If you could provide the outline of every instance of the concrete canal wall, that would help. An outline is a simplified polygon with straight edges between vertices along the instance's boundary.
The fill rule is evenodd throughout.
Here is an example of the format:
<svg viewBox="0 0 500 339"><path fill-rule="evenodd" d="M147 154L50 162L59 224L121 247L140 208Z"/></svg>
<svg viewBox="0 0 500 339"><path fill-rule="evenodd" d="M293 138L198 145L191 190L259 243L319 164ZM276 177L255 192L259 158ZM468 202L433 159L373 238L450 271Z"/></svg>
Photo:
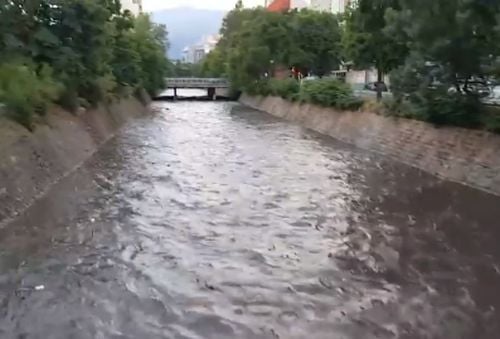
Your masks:
<svg viewBox="0 0 500 339"><path fill-rule="evenodd" d="M243 94L240 99L241 103L251 107L300 124L306 127L344 142L355 145L361 148L381 153L401 162L434 174L445 179L457 182L500 195L500 136L486 132L453 127L437 128L430 124L423 122L398 118L386 117L367 112L341 112L328 108L324 108L314 105L293 103L277 97L253 97Z"/></svg>
<svg viewBox="0 0 500 339"><path fill-rule="evenodd" d="M143 115L148 111L147 107L135 99L131 98L115 103L108 107L102 107L77 114L72 114L59 109L51 110L44 119L43 123L38 124L33 133L18 124L0 116L0 225L27 207L41 195L48 190L50 186L83 163L129 119Z"/></svg>

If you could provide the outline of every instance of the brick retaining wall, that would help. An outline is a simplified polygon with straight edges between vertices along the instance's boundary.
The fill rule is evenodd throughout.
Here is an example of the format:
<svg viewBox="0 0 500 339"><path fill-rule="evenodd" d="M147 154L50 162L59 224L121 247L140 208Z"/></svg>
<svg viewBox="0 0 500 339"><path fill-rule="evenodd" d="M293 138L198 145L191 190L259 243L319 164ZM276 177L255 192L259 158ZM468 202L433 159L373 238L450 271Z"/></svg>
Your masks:
<svg viewBox="0 0 500 339"><path fill-rule="evenodd" d="M488 132L451 127L437 128L428 123L406 119L386 117L366 112L342 112L309 104L292 103L278 97L253 97L243 94L239 102L253 108L267 112L275 116L296 122L306 127L347 143L353 144L361 148L379 152L396 160L439 176L445 179L457 182L495 194L500 195L500 136Z"/></svg>
<svg viewBox="0 0 500 339"><path fill-rule="evenodd" d="M45 117L45 123L38 125L33 134L18 124L4 118L0 117L0 227L28 207L41 196L50 189L52 185L86 161L105 142L112 137L117 130L130 119L142 116L149 112L148 108L133 98L129 98L116 102L108 107L102 107L75 115L56 108L47 113Z"/></svg>

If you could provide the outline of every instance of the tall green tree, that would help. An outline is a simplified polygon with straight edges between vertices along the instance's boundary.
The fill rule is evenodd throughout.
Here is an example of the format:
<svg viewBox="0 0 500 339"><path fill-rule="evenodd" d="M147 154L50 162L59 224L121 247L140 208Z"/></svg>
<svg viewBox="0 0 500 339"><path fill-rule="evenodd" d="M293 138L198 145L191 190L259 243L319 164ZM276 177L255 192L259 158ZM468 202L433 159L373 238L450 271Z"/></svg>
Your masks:
<svg viewBox="0 0 500 339"><path fill-rule="evenodd" d="M135 19L134 34L134 40L136 44L136 48L140 56L141 80L141 86L145 88L149 94L154 95L156 91L165 86L165 78L168 71L168 61L165 56L168 45L166 27L162 25L158 25L153 23L148 15L142 15Z"/></svg>
<svg viewBox="0 0 500 339"><path fill-rule="evenodd" d="M344 49L344 55L345 61L352 63L355 68L365 68L374 67L377 71L377 79L378 83L382 82L385 74L386 74L403 63L408 53L407 44L403 41L396 39L385 31L387 25L386 14L389 11L399 11L401 7L400 0L359 0L348 10L345 16L345 27L342 41ZM378 85L377 96L380 99L382 95L381 87Z"/></svg>
<svg viewBox="0 0 500 339"><path fill-rule="evenodd" d="M130 88L136 90L142 88L153 94L162 87L168 66L166 52L168 41L165 27L153 24L147 15L133 17L120 9L120 0L9 0L0 2L0 100L11 110L18 111L19 120L28 125L35 113L42 112L50 101L55 100L66 107L74 109L80 105L93 104L109 100L121 93L129 93L121 89ZM33 98L21 102L19 98ZM19 86L20 82L31 86Z"/></svg>
<svg viewBox="0 0 500 339"><path fill-rule="evenodd" d="M288 29L291 34L292 38L290 49L289 63L304 69L309 70L321 76L332 70L338 69L342 55L341 36L341 31L338 18L330 13L305 10L288 14L290 25Z"/></svg>
<svg viewBox="0 0 500 339"><path fill-rule="evenodd" d="M207 55L204 60L201 67L201 71L203 76L214 77L227 77L226 67L227 65L224 56L223 52L220 48L216 48Z"/></svg>
<svg viewBox="0 0 500 339"><path fill-rule="evenodd" d="M400 0L404 9L393 14L393 24L397 26L404 36L411 51L423 57L428 62L445 69L457 90L465 92L472 90L468 86L472 78L489 76L499 51L498 39L500 35L496 28L500 13L500 2L483 0L476 1L454 0Z"/></svg>
<svg viewBox="0 0 500 339"><path fill-rule="evenodd" d="M497 74L497 63L500 52L498 43L500 36L498 28L498 21L500 17L500 2L484 0L401 0L401 10L389 13L388 17L391 23L388 29L394 35L406 41L411 53L404 65L398 69L393 76L393 89L397 98L401 99L406 98L413 104L421 118L437 123L447 124L472 125L479 123L480 98L483 93L487 93L489 83Z"/></svg>
<svg viewBox="0 0 500 339"><path fill-rule="evenodd" d="M322 75L338 67L341 54L340 38L341 34L340 26L336 16L331 14L314 11L293 11L286 13L277 13L269 12L262 8L254 9L245 9L237 7L226 16L221 31L222 37L215 50L208 55L203 66L204 74L227 76L235 88L243 89L266 75L272 75L277 67L284 68L294 66Z"/></svg>

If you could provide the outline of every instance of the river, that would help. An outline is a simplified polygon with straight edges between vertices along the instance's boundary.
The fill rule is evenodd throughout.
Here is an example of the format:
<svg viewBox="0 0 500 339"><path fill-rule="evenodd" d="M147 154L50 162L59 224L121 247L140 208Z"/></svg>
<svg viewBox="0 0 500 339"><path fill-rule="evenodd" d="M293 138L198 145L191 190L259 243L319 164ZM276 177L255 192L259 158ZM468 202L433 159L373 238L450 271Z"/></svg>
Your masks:
<svg viewBox="0 0 500 339"><path fill-rule="evenodd" d="M235 103L199 102L154 102L153 115L131 122L85 165L58 184L19 218L0 231L0 338L111 338L118 339L181 338L330 338L340 339L399 338L494 339L500 332L500 198L439 179L376 154L361 150Z"/></svg>

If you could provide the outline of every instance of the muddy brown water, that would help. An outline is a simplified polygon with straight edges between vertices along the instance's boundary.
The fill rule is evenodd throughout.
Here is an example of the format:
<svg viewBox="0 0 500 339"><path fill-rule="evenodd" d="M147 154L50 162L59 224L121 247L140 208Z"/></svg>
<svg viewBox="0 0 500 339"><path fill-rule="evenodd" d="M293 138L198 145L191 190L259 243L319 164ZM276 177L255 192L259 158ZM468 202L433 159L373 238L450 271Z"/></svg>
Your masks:
<svg viewBox="0 0 500 339"><path fill-rule="evenodd" d="M500 198L446 181L358 149L234 103L155 103L153 107L156 115L131 122L96 155L11 224L0 230L0 338L140 338L352 338L437 338L492 339L500 336Z"/></svg>

